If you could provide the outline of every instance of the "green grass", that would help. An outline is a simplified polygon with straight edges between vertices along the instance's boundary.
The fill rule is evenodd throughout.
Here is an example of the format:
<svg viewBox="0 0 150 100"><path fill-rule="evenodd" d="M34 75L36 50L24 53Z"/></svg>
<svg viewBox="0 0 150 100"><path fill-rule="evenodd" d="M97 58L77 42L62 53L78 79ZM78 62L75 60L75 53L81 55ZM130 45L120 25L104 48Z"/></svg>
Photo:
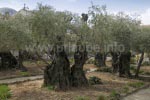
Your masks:
<svg viewBox="0 0 150 100"><path fill-rule="evenodd" d="M139 88L145 85L144 84L143 82L136 82L134 83L128 83L129 86L135 88Z"/></svg>
<svg viewBox="0 0 150 100"><path fill-rule="evenodd" d="M28 72L20 72L20 75L23 76L30 76L30 73Z"/></svg>
<svg viewBox="0 0 150 100"><path fill-rule="evenodd" d="M47 85L47 89L50 91L54 90L54 86L49 85L48 87Z"/></svg>
<svg viewBox="0 0 150 100"><path fill-rule="evenodd" d="M78 98L77 96L75 100L91 100L87 97L81 96L78 96Z"/></svg>
<svg viewBox="0 0 150 100"><path fill-rule="evenodd" d="M111 100L120 100L120 94L115 90L113 90L110 95L109 98Z"/></svg>
<svg viewBox="0 0 150 100"><path fill-rule="evenodd" d="M11 97L11 95L10 90L8 86L6 85L0 85L0 100L9 100L7 99Z"/></svg>

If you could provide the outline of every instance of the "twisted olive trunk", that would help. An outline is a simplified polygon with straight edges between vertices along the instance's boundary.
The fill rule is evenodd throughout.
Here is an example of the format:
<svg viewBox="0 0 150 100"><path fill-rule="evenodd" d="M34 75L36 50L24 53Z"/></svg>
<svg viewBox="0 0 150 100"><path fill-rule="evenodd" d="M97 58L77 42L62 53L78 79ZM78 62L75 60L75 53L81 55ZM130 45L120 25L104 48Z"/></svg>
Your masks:
<svg viewBox="0 0 150 100"><path fill-rule="evenodd" d="M131 77L130 68L130 63L131 53L129 52L122 52L121 54L120 52L119 61L119 75L120 77L125 76Z"/></svg>
<svg viewBox="0 0 150 100"><path fill-rule="evenodd" d="M87 59L87 54L86 49L84 50L79 50L78 46L77 49L77 50L74 55L75 63L72 67L71 70L71 83L73 87L84 87L88 86L88 81L85 75L85 72L83 71L83 67Z"/></svg>
<svg viewBox="0 0 150 100"><path fill-rule="evenodd" d="M23 65L24 55L24 51L20 50L19 49L19 53L18 64L20 66L18 66L20 70L25 72L26 70L27 72L27 68Z"/></svg>
<svg viewBox="0 0 150 100"><path fill-rule="evenodd" d="M106 60L107 54L103 53L100 53L100 52L96 54L95 57L95 64L99 67L105 67L106 65Z"/></svg>
<svg viewBox="0 0 150 100"><path fill-rule="evenodd" d="M69 81L70 73L70 64L67 56L64 50L63 44L59 41L61 40L58 41L61 43L57 43L54 48L54 53L52 63L46 67L46 69L44 71L44 86L54 86L52 87L56 90L62 90L64 91L69 89L70 87L70 79Z"/></svg>

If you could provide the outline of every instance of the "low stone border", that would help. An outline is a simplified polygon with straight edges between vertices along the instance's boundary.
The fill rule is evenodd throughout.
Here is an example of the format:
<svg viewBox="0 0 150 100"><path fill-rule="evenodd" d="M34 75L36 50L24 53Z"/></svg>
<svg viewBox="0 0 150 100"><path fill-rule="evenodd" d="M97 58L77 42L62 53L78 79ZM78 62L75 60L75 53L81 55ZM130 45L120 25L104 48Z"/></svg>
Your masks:
<svg viewBox="0 0 150 100"><path fill-rule="evenodd" d="M126 95L121 96L120 99L121 100L126 97L133 94L137 93L139 91L147 88L150 87L150 84L148 84L144 86L135 90L131 92L126 94Z"/></svg>
<svg viewBox="0 0 150 100"><path fill-rule="evenodd" d="M0 78L0 81L3 80L16 78L29 77L37 76L41 75L45 75L41 73L42 74L33 74L25 76L20 76L22 75L18 76L20 75L12 75L14 76Z"/></svg>
<svg viewBox="0 0 150 100"><path fill-rule="evenodd" d="M36 75L36 76L22 77L20 77L9 79L0 80L0 84L8 84L6 85L10 84L21 83L22 82L31 81L43 79L43 75Z"/></svg>

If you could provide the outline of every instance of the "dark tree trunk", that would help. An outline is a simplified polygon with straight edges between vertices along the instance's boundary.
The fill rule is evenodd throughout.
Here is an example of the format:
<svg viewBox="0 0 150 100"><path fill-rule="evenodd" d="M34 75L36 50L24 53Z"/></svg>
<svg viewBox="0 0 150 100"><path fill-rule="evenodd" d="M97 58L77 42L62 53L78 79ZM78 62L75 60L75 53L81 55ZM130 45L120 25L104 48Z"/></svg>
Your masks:
<svg viewBox="0 0 150 100"><path fill-rule="evenodd" d="M61 38L58 38L58 40L59 42L55 45L53 60L51 64L52 65L47 66L45 70L44 71L44 86L53 86L55 90L64 90L64 91L68 89L69 89L70 85L69 77L70 75L70 64L66 54L64 50L63 44L61 42Z"/></svg>
<svg viewBox="0 0 150 100"><path fill-rule="evenodd" d="M96 54L95 57L95 64L99 67L105 67L106 65L105 61L106 63L106 56L108 56L104 53L100 53L100 52Z"/></svg>
<svg viewBox="0 0 150 100"><path fill-rule="evenodd" d="M2 52L0 53L1 63L0 68L1 70L5 69L16 68L17 66L17 59L10 53L12 52Z"/></svg>
<svg viewBox="0 0 150 100"><path fill-rule="evenodd" d="M144 51L142 51L140 58L138 62L137 68L135 76L136 78L140 76L139 75L140 68L144 58Z"/></svg>
<svg viewBox="0 0 150 100"><path fill-rule="evenodd" d="M23 65L24 55L23 51L21 50L19 50L19 55L18 62L18 66L20 70L25 72L26 70L27 72L27 68Z"/></svg>
<svg viewBox="0 0 150 100"><path fill-rule="evenodd" d="M77 45L77 50L74 55L75 63L72 67L71 70L71 83L73 87L84 87L88 86L88 81L83 70L83 67L87 59L87 55L86 48L85 48L81 45ZM82 50L78 48L81 47L82 49Z"/></svg>
<svg viewBox="0 0 150 100"><path fill-rule="evenodd" d="M120 52L119 61L119 75L120 77L125 76L131 77L130 68L130 63L131 53L129 52L122 52L121 54Z"/></svg>
<svg viewBox="0 0 150 100"><path fill-rule="evenodd" d="M119 70L118 60L118 56L117 52L111 52L112 57L112 61L113 73L117 73Z"/></svg>

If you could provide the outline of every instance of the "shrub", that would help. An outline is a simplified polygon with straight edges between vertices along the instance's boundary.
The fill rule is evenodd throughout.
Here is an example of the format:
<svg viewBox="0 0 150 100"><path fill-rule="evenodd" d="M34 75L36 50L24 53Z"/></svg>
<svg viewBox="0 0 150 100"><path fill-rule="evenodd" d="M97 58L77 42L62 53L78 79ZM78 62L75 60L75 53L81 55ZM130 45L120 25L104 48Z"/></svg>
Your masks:
<svg viewBox="0 0 150 100"><path fill-rule="evenodd" d="M145 84L142 82L137 82L133 83L128 83L128 85L134 88L139 88L143 86Z"/></svg>
<svg viewBox="0 0 150 100"><path fill-rule="evenodd" d="M91 85L102 84L101 79L95 76L91 77L89 79L89 84Z"/></svg>
<svg viewBox="0 0 150 100"><path fill-rule="evenodd" d="M0 100L6 100L11 97L11 95L9 87L6 85L0 85Z"/></svg>
<svg viewBox="0 0 150 100"><path fill-rule="evenodd" d="M81 96L78 96L78 98L77 96L75 100L91 100L87 97Z"/></svg>

